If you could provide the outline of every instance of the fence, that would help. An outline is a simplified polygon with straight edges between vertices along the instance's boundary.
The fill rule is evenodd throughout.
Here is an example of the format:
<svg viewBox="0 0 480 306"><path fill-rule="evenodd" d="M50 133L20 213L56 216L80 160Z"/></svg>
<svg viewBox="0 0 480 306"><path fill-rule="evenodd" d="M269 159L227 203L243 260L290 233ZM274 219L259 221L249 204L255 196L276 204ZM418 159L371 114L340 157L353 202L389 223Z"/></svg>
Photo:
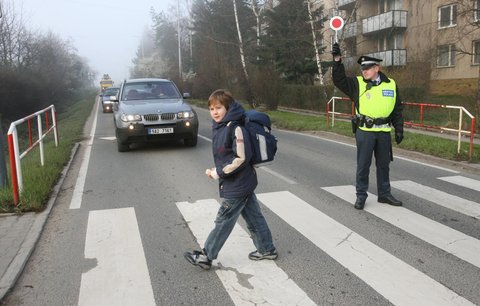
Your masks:
<svg viewBox="0 0 480 306"><path fill-rule="evenodd" d="M351 117L356 114L355 113L354 105L353 101L350 100L352 99L341 97L332 97L327 103L326 110L327 122L327 126L331 125L330 124L330 116L331 118L331 122L333 128L334 126L335 119L335 115L342 117ZM339 112L335 110L336 106L335 101L350 101L351 103L351 108L350 113Z"/></svg>
<svg viewBox="0 0 480 306"><path fill-rule="evenodd" d="M14 200L14 204L17 205L20 199L20 194L23 190L23 184L21 164L21 159L36 146L39 145L40 150L40 161L42 166L44 166L44 153L43 140L49 132L54 131L55 146L58 146L58 132L57 127L56 114L54 105L50 105L49 107L11 123L8 133L8 141L11 173L12 185ZM17 126L26 122L27 122L28 130L29 145L27 149L20 153L20 150L18 138ZM35 117L37 118L38 139L33 142L33 137L31 121ZM45 132L43 132L43 128L42 113L45 117ZM51 112L51 122L50 124L49 109Z"/></svg>
<svg viewBox="0 0 480 306"><path fill-rule="evenodd" d="M403 105L418 108L418 110L414 112L419 114L419 120L418 124L413 121L405 121L404 124L408 126L418 127L443 131L452 131L456 133L458 141L457 148L457 153L460 153L461 139L464 134L469 135L469 158L471 161L473 149L473 143L475 131L475 117L462 106L455 106L425 103L403 102ZM429 108L450 109L458 110L459 114L458 121L458 127L454 128L436 125L429 125L424 123L425 112ZM335 120L335 115L342 117L349 117L355 115L354 103L349 98L337 97L332 97L327 103L327 126L330 126L330 121L333 128ZM348 109L348 112L344 111L343 112L336 111L336 101L349 101L351 105ZM465 113L470 119L470 130L463 130L463 118ZM343 107L345 111L347 108Z"/></svg>
<svg viewBox="0 0 480 306"><path fill-rule="evenodd" d="M462 134L468 134L470 139L469 152L469 158L472 159L473 143L475 131L475 117L463 107L461 106L442 105L436 104L423 103L407 102L403 102L404 105L409 106L420 107L419 116L419 124L412 121L405 121L405 125L425 128L436 129L443 131L454 131L457 135L457 153L460 153L461 140ZM424 119L425 109L429 108L448 109L457 109L459 113L458 127L454 129L446 127L433 125L428 125L424 124ZM466 114L470 119L470 130L463 130L463 115Z"/></svg>

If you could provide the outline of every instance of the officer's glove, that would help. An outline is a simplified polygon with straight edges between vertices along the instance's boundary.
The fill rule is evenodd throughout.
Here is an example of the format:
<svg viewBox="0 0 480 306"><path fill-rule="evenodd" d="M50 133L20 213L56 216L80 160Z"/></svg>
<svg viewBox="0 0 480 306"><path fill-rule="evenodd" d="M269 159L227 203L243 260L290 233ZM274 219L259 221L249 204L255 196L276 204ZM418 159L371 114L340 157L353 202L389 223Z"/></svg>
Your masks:
<svg viewBox="0 0 480 306"><path fill-rule="evenodd" d="M397 132L396 130L395 135L395 140L397 145L401 143L404 137L403 134L403 132Z"/></svg>
<svg viewBox="0 0 480 306"><path fill-rule="evenodd" d="M332 57L341 56L341 52L340 47L338 43L334 43L332 47L332 49L331 54L334 56Z"/></svg>

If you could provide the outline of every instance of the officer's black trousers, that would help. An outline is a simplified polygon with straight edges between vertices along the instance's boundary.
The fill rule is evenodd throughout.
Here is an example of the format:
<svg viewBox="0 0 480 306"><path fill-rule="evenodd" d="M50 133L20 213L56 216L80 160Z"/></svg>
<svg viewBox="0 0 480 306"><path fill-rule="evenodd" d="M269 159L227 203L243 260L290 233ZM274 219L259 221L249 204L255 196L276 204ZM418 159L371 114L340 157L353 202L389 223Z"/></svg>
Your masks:
<svg viewBox="0 0 480 306"><path fill-rule="evenodd" d="M391 137L389 132L373 132L357 129L356 134L357 156L356 187L356 194L358 198L366 199L369 182L369 172L373 154L375 155L378 197L390 195L391 193L389 174L389 170L391 143Z"/></svg>

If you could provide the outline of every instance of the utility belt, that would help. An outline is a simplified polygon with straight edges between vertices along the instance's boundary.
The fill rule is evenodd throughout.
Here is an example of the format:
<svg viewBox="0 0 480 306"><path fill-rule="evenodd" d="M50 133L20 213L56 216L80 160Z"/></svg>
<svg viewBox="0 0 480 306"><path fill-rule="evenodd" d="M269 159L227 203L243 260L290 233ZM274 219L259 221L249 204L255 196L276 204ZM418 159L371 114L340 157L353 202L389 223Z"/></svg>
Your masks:
<svg viewBox="0 0 480 306"><path fill-rule="evenodd" d="M355 133L357 128L359 127L374 128L386 128L390 127L391 119L387 117L379 118L372 118L368 116L358 114L352 117L352 129L353 133Z"/></svg>

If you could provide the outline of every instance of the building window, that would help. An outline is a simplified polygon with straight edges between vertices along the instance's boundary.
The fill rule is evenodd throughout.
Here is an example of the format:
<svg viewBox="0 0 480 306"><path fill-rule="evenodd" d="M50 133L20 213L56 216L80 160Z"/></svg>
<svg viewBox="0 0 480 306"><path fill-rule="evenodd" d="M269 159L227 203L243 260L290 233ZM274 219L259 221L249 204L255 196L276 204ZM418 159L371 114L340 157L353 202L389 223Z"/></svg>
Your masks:
<svg viewBox="0 0 480 306"><path fill-rule="evenodd" d="M480 65L480 41L474 41L473 44L473 64L476 65Z"/></svg>
<svg viewBox="0 0 480 306"><path fill-rule="evenodd" d="M456 22L457 12L457 6L453 4L445 6L439 8L438 15L438 27L441 28L451 27L456 25L457 21Z"/></svg>
<svg viewBox="0 0 480 306"><path fill-rule="evenodd" d="M455 66L455 47L452 43L451 45L447 45L439 46L437 52L437 67L450 67Z"/></svg>
<svg viewBox="0 0 480 306"><path fill-rule="evenodd" d="M380 36L377 40L377 50L380 51L388 50L401 49L403 46L403 33L396 33L398 34L390 35L392 34L387 34Z"/></svg>

